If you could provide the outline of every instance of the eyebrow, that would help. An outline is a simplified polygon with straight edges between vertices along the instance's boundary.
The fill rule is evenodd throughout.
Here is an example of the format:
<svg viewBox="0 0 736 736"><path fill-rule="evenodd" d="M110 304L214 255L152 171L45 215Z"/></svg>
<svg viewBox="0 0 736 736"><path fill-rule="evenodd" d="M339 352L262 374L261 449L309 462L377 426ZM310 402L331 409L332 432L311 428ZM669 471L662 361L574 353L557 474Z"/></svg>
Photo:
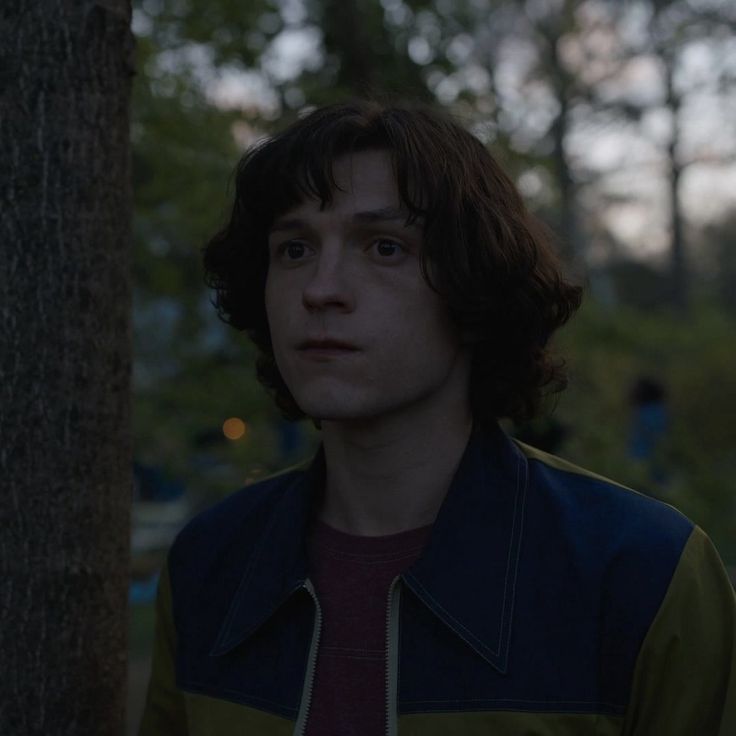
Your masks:
<svg viewBox="0 0 736 736"><path fill-rule="evenodd" d="M393 207L386 207L384 208L354 213L350 220L355 224L368 224L401 221L406 223L411 214L405 209ZM296 218L283 218L276 220L269 230L271 233L275 232L292 230L304 227L308 224L304 219ZM420 216L415 218L417 223L411 223L414 225L423 223L423 217Z"/></svg>

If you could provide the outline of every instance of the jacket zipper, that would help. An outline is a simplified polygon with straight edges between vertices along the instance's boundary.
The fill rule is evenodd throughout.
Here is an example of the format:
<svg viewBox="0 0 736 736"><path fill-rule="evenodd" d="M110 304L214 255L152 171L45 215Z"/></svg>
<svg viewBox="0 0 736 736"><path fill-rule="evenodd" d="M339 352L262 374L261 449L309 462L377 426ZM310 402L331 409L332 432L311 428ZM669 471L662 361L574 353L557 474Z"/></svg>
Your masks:
<svg viewBox="0 0 736 736"><path fill-rule="evenodd" d="M315 602L316 608L316 615L312 638L310 646L306 677L302 693L302 697L294 731L294 736L301 736L305 733L306 727L312 695L317 654L321 631L322 619L322 612L313 586L310 580L307 578L304 583L303 587L307 590Z"/></svg>
<svg viewBox="0 0 736 736"><path fill-rule="evenodd" d="M398 583L400 576L396 576L392 582L389 588L386 623L386 736L397 736L397 698L398 676L398 638L400 590Z"/></svg>

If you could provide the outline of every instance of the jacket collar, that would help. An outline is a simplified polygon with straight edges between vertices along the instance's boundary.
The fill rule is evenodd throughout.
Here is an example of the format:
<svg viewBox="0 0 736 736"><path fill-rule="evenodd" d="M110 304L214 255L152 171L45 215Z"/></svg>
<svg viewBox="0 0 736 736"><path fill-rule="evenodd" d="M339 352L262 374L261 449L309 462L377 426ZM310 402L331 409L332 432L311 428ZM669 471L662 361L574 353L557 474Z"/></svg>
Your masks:
<svg viewBox="0 0 736 736"><path fill-rule="evenodd" d="M506 672L522 533L527 480L527 464L521 452L498 426L482 430L475 425L422 554L402 576L403 581L432 612L502 674ZM324 448L321 444L313 460L296 468L302 472L289 474L285 489L276 501L253 558L232 601L211 654L215 656L223 654L247 639L288 599L305 584L307 576L306 535L315 501L323 486L325 474Z"/></svg>

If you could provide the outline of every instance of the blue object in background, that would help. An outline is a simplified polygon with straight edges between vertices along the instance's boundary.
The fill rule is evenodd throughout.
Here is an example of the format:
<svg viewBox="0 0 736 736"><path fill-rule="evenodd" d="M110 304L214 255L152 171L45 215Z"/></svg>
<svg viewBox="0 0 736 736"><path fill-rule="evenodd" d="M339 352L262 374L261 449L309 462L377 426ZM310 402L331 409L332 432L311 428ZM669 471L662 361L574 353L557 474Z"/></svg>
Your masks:
<svg viewBox="0 0 736 736"><path fill-rule="evenodd" d="M166 478L161 469L154 466L146 466L134 460L133 466L136 494L136 500L158 502L176 501L184 495L186 489L184 483L179 480Z"/></svg>
<svg viewBox="0 0 736 736"><path fill-rule="evenodd" d="M149 578L145 580L132 580L129 586L129 600L130 604L135 605L149 604L155 601L160 573L156 572Z"/></svg>
<svg viewBox="0 0 736 736"><path fill-rule="evenodd" d="M630 437L629 450L630 456L639 460L648 460L652 458L660 442L666 434L669 426L669 418L667 409L664 403L649 403L635 407Z"/></svg>
<svg viewBox="0 0 736 736"><path fill-rule="evenodd" d="M670 418L666 400L666 392L662 383L658 380L650 377L642 376L635 383L630 394L630 400L632 407L632 417L628 447L629 456L638 461L645 463L648 467L650 477L655 484L661 487L668 483L668 472L658 455L659 449L669 430Z"/></svg>

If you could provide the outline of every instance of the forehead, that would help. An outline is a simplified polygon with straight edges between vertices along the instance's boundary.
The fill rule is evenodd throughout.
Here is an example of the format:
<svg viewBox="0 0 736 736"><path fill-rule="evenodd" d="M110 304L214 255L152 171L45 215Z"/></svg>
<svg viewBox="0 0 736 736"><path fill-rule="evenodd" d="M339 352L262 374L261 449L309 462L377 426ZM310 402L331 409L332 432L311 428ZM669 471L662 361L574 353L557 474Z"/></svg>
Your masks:
<svg viewBox="0 0 736 736"><path fill-rule="evenodd" d="M400 199L391 157L388 151L372 150L349 154L337 158L332 165L332 172L336 187L331 192L332 202L327 202L324 209L336 213L344 213L387 208L400 208ZM321 202L315 198L306 198L289 210L289 214L317 212L321 209Z"/></svg>

